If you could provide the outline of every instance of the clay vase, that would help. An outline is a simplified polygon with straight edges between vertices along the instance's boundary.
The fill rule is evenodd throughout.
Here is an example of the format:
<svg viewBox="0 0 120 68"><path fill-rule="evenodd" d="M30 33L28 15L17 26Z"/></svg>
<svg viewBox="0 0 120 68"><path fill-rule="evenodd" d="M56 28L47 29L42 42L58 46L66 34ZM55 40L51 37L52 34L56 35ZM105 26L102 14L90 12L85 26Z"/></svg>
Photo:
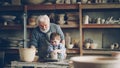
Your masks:
<svg viewBox="0 0 120 68"><path fill-rule="evenodd" d="M88 0L82 0L82 3L87 3Z"/></svg>
<svg viewBox="0 0 120 68"><path fill-rule="evenodd" d="M29 25L33 26L36 25L36 19L34 18L29 18Z"/></svg>
<svg viewBox="0 0 120 68"><path fill-rule="evenodd" d="M89 43L85 43L85 48L88 49L89 49L91 44Z"/></svg>
<svg viewBox="0 0 120 68"><path fill-rule="evenodd" d="M21 61L30 62L34 61L36 50L31 48L20 48L19 51L20 59Z"/></svg>
<svg viewBox="0 0 120 68"><path fill-rule="evenodd" d="M119 68L120 66L120 60L114 57L102 56L81 56L77 57L73 57L72 56L71 61L73 61L73 64L74 68Z"/></svg>
<svg viewBox="0 0 120 68"><path fill-rule="evenodd" d="M58 59L58 54L53 52L51 52L50 56L51 54L51 59Z"/></svg>
<svg viewBox="0 0 120 68"><path fill-rule="evenodd" d="M68 48L72 46L70 46L71 41L71 37L70 37L69 33L65 33L65 44L66 48L70 49Z"/></svg>
<svg viewBox="0 0 120 68"><path fill-rule="evenodd" d="M67 46L68 49L72 49L74 45L75 44L71 44Z"/></svg>
<svg viewBox="0 0 120 68"><path fill-rule="evenodd" d="M91 43L90 46L91 49L96 49L98 45L97 43Z"/></svg>
<svg viewBox="0 0 120 68"><path fill-rule="evenodd" d="M85 24L89 24L89 17L90 16L86 15L84 17L83 23Z"/></svg>

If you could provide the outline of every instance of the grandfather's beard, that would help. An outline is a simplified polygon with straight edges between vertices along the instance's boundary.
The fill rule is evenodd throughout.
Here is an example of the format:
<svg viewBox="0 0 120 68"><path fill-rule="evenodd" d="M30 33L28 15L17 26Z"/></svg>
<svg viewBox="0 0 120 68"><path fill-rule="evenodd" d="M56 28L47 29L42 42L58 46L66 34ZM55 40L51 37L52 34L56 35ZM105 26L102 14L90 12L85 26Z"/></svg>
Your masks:
<svg viewBox="0 0 120 68"><path fill-rule="evenodd" d="M45 30L44 30L40 28L40 31L44 33L47 33L48 32L50 28L48 28Z"/></svg>

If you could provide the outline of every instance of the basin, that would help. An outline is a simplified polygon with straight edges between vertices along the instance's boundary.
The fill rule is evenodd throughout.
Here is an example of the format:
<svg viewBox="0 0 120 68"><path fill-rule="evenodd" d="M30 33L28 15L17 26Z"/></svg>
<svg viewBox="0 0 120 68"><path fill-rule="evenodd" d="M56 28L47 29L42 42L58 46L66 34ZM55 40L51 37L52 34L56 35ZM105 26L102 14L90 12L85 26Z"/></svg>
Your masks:
<svg viewBox="0 0 120 68"><path fill-rule="evenodd" d="M20 59L21 61L30 62L34 61L35 57L36 50L31 48L19 48Z"/></svg>

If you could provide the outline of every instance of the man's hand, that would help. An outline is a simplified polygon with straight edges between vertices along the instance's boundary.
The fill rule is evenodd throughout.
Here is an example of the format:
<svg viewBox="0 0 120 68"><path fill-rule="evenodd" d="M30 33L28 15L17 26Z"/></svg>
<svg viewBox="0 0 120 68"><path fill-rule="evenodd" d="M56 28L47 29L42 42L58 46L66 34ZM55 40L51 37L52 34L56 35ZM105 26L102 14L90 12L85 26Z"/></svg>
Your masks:
<svg viewBox="0 0 120 68"><path fill-rule="evenodd" d="M34 49L37 53L38 52L34 45L30 45L32 46L30 48Z"/></svg>

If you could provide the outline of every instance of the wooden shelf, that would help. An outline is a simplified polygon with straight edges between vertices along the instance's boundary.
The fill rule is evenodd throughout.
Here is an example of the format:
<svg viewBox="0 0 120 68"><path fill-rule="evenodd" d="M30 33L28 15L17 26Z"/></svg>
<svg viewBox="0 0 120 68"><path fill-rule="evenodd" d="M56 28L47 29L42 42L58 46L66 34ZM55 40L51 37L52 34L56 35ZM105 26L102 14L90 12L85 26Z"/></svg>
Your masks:
<svg viewBox="0 0 120 68"><path fill-rule="evenodd" d="M64 9L78 9L79 5L77 4L54 4L50 5L27 5L27 10L58 10L61 9L59 10Z"/></svg>
<svg viewBox="0 0 120 68"><path fill-rule="evenodd" d="M103 49L99 50L100 49L96 50L98 49L94 50L93 49L91 50L83 50L84 55L85 54L89 54L98 55L111 55L113 51L114 52L118 52L120 51L108 50L103 50L105 49L101 50Z"/></svg>
<svg viewBox="0 0 120 68"><path fill-rule="evenodd" d="M0 11L23 11L24 10L24 6L0 6Z"/></svg>
<svg viewBox="0 0 120 68"><path fill-rule="evenodd" d="M79 26L77 25L60 25L61 28L79 28ZM27 25L27 28L33 28L38 27L36 25L34 26Z"/></svg>
<svg viewBox="0 0 120 68"><path fill-rule="evenodd" d="M67 10L72 9L78 9L79 7L79 5L77 4L56 4L55 7L57 9L69 9Z"/></svg>
<svg viewBox="0 0 120 68"><path fill-rule="evenodd" d="M8 30L14 29L12 30L18 30L23 29L22 25L11 25L3 26L5 25L0 25L0 30L5 30L3 29Z"/></svg>
<svg viewBox="0 0 120 68"><path fill-rule="evenodd" d="M82 28L120 28L120 24L83 24Z"/></svg>
<svg viewBox="0 0 120 68"><path fill-rule="evenodd" d="M120 4L82 4L82 9L117 9L115 8L119 9L118 8L120 9Z"/></svg>
<svg viewBox="0 0 120 68"><path fill-rule="evenodd" d="M60 25L61 28L79 28L79 25L75 24L73 25L68 25L64 24L66 25Z"/></svg>
<svg viewBox="0 0 120 68"><path fill-rule="evenodd" d="M27 5L27 10L55 10L55 5Z"/></svg>
<svg viewBox="0 0 120 68"><path fill-rule="evenodd" d="M73 48L71 49L67 49L66 52L69 53L80 53L80 52L79 48Z"/></svg>
<svg viewBox="0 0 120 68"><path fill-rule="evenodd" d="M34 25L36 26L27 25L27 28L34 28L38 26Z"/></svg>

